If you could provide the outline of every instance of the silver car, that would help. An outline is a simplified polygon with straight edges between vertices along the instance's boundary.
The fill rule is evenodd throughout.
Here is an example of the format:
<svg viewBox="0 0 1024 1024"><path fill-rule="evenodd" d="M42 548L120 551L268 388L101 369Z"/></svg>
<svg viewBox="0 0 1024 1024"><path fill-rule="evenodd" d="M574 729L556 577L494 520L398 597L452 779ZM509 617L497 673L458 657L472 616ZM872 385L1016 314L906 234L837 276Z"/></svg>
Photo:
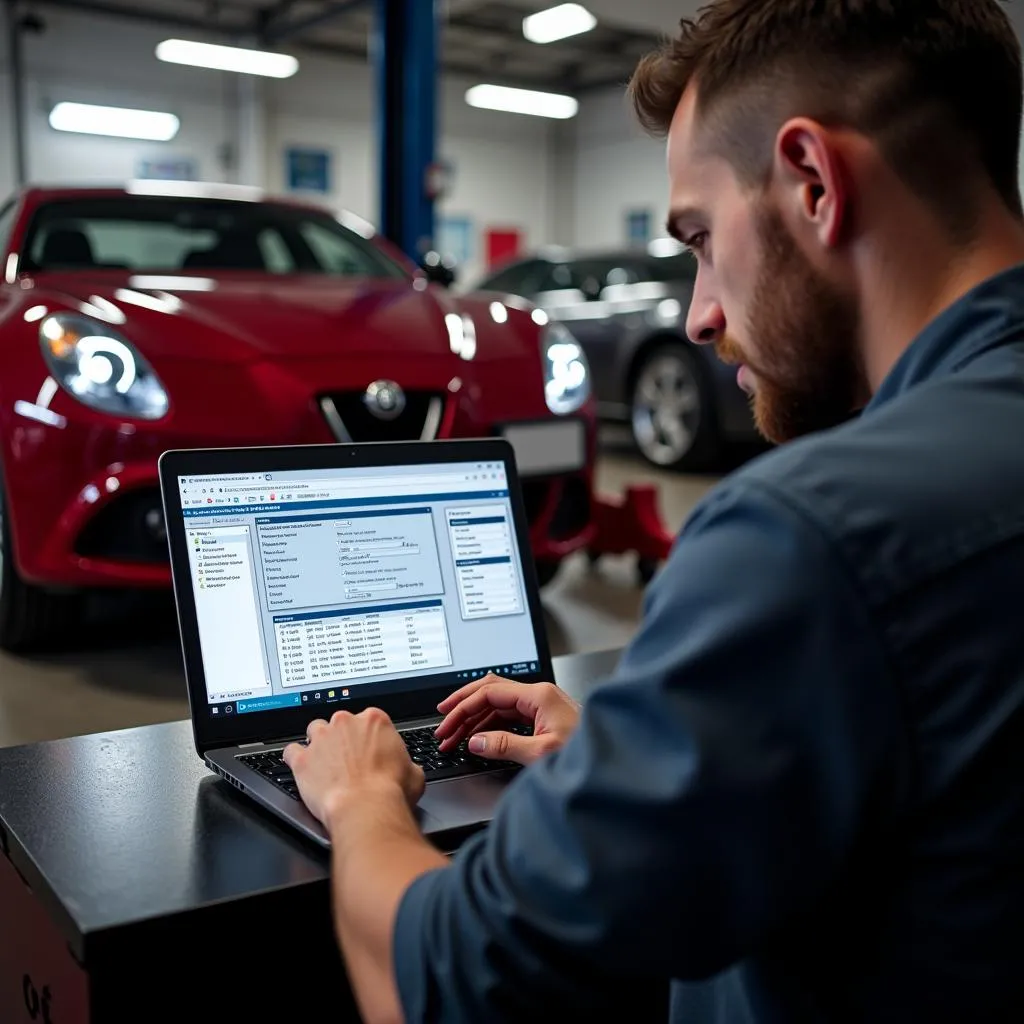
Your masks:
<svg viewBox="0 0 1024 1024"><path fill-rule="evenodd" d="M518 295L529 299L571 330L585 351L591 366L593 385L603 419L629 422L638 449L652 464L686 470L714 469L729 443L757 440L748 398L736 383L736 369L719 362L711 346L696 346L686 338L685 322L696 277L693 258L669 239L656 241L647 249L581 255L552 249L503 267L475 286L479 289Z"/></svg>

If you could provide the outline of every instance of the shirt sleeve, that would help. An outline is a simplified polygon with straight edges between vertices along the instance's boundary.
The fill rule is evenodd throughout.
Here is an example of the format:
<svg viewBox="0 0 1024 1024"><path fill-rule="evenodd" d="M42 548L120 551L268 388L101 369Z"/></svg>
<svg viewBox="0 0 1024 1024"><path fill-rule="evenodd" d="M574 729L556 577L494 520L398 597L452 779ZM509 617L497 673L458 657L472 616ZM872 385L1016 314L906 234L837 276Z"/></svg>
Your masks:
<svg viewBox="0 0 1024 1024"><path fill-rule="evenodd" d="M510 787L491 826L462 849L450 867L420 878L400 905L394 940L395 967L407 1021L498 1023L592 1012L597 1020L609 1001L653 978L702 979L724 970L814 904L841 870L869 814L889 813L896 797L893 779L905 742L897 698L877 631L851 573L820 529L782 495L743 481L722 487L694 514L648 594L642 628L610 681L599 686L585 705L578 730L566 747L523 772Z"/></svg>

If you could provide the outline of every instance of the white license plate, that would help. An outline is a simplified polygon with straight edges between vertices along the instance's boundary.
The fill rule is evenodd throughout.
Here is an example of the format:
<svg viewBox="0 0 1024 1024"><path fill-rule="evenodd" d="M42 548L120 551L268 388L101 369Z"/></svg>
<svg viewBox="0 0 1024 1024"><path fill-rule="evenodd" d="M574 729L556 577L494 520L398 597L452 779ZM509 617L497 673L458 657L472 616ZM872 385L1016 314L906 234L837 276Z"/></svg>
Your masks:
<svg viewBox="0 0 1024 1024"><path fill-rule="evenodd" d="M583 468L586 462L586 434L583 422L575 420L546 423L521 424L507 426L502 432L515 451L517 466L520 476L526 477L574 471Z"/></svg>

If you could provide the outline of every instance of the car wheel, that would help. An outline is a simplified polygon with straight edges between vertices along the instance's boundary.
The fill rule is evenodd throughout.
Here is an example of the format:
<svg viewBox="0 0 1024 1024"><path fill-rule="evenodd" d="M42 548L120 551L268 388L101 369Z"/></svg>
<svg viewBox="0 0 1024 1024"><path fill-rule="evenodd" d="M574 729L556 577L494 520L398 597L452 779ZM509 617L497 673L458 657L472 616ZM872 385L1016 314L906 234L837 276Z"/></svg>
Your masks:
<svg viewBox="0 0 1024 1024"><path fill-rule="evenodd" d="M720 454L722 445L717 425L713 396L698 358L683 344L671 343L656 348L647 355L636 373L631 396L631 423L634 440L642 455L650 462L658 467L692 471L708 469Z"/></svg>
<svg viewBox="0 0 1024 1024"><path fill-rule="evenodd" d="M56 595L26 583L19 576L15 565L4 493L0 487L0 648L13 652L25 652L58 645L67 638L67 627L75 618L79 605L73 596Z"/></svg>
<svg viewBox="0 0 1024 1024"><path fill-rule="evenodd" d="M535 563L539 586L542 589L553 581L558 574L561 568L561 561L539 560Z"/></svg>

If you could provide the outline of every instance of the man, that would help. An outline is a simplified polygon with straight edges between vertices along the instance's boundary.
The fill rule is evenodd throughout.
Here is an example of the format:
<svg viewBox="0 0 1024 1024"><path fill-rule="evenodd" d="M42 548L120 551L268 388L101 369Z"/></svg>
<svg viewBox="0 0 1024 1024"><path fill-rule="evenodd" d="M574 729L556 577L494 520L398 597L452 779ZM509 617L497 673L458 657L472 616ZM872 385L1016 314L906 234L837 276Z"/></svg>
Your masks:
<svg viewBox="0 0 1024 1024"><path fill-rule="evenodd" d="M667 137L673 230L700 262L687 332L738 363L764 433L785 445L726 480L693 514L647 600L643 625L614 677L578 712L555 691L490 680L446 701L441 732L451 743L470 733L486 755L536 761L517 779L492 826L449 863L419 839L409 809L423 783L381 712L312 723L309 746L287 750L303 798L332 831L335 918L349 973L367 1020L510 1021L611 1017L609 1007L673 978L673 1019L772 1022L1018 1022L1024 1018L1024 241L1017 171L1023 86L1019 44L997 0L717 0L639 68L631 92L642 123ZM507 716L537 721L533 740L500 732Z"/></svg>

